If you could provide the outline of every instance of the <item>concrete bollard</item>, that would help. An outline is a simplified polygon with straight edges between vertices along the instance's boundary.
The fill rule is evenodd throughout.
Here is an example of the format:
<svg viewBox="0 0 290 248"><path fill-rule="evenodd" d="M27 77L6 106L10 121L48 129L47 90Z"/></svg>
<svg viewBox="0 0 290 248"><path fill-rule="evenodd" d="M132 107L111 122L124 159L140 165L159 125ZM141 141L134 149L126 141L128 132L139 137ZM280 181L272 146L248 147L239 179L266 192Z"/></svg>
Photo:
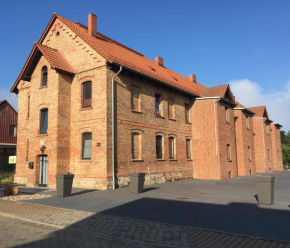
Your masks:
<svg viewBox="0 0 290 248"><path fill-rule="evenodd" d="M257 192L258 194L258 200L259 204L265 204L270 205L274 203L274 185L275 177L273 176L269 176L257 175L255 179Z"/></svg>

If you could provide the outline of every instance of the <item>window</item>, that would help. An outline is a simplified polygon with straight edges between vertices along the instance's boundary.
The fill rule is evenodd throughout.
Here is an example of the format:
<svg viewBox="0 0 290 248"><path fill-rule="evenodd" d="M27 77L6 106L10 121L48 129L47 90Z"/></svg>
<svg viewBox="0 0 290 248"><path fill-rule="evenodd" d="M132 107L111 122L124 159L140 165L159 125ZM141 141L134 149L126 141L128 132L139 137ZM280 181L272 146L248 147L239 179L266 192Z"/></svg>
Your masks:
<svg viewBox="0 0 290 248"><path fill-rule="evenodd" d="M173 137L169 137L169 159L174 159L175 157L175 139Z"/></svg>
<svg viewBox="0 0 290 248"><path fill-rule="evenodd" d="M230 144L227 144L227 160L230 161L231 161L231 155Z"/></svg>
<svg viewBox="0 0 290 248"><path fill-rule="evenodd" d="M248 160L251 161L251 150L249 146L248 149Z"/></svg>
<svg viewBox="0 0 290 248"><path fill-rule="evenodd" d="M29 159L29 139L27 139L27 143L26 152L26 161L30 160Z"/></svg>
<svg viewBox="0 0 290 248"><path fill-rule="evenodd" d="M174 110L174 100L171 98L169 98L168 101L168 118L171 119L175 119Z"/></svg>
<svg viewBox="0 0 290 248"><path fill-rule="evenodd" d="M132 159L141 159L141 134L139 133L132 133L131 136L131 143L132 155Z"/></svg>
<svg viewBox="0 0 290 248"><path fill-rule="evenodd" d="M45 65L43 68L42 66L42 70L41 75L42 73L41 80L41 86L43 87L47 86L47 73L48 75L47 71L47 67Z"/></svg>
<svg viewBox="0 0 290 248"><path fill-rule="evenodd" d="M91 159L92 149L92 133L86 132L88 133L83 133L82 136L82 159Z"/></svg>
<svg viewBox="0 0 290 248"><path fill-rule="evenodd" d="M157 159L162 159L163 157L163 137L159 135L157 135L156 138L156 155Z"/></svg>
<svg viewBox="0 0 290 248"><path fill-rule="evenodd" d="M27 99L28 100L27 103L27 118L29 118L30 114L30 94Z"/></svg>
<svg viewBox="0 0 290 248"><path fill-rule="evenodd" d="M9 128L9 136L12 137L16 137L16 125L10 125Z"/></svg>
<svg viewBox="0 0 290 248"><path fill-rule="evenodd" d="M246 118L246 127L249 131L249 119L247 115Z"/></svg>
<svg viewBox="0 0 290 248"><path fill-rule="evenodd" d="M252 173L250 169L249 171L249 175L252 175Z"/></svg>
<svg viewBox="0 0 290 248"><path fill-rule="evenodd" d="M228 109L229 108L225 107L225 119L226 123L229 123L229 116Z"/></svg>
<svg viewBox="0 0 290 248"><path fill-rule="evenodd" d="M91 107L92 90L92 82L90 81L86 82L85 81L82 85L82 107L84 108Z"/></svg>
<svg viewBox="0 0 290 248"><path fill-rule="evenodd" d="M48 125L48 109L41 109L40 118L40 134L45 134L47 133Z"/></svg>
<svg viewBox="0 0 290 248"><path fill-rule="evenodd" d="M191 122L190 121L190 109L189 104L186 103L185 106L185 118L187 123Z"/></svg>
<svg viewBox="0 0 290 248"><path fill-rule="evenodd" d="M140 111L140 91L138 87L134 86L132 86L131 91L131 109L135 111Z"/></svg>
<svg viewBox="0 0 290 248"><path fill-rule="evenodd" d="M191 159L191 140L190 139L186 139L186 153L187 159Z"/></svg>
<svg viewBox="0 0 290 248"><path fill-rule="evenodd" d="M162 112L161 114L161 95L157 94L155 94L155 113L157 116L161 116Z"/></svg>

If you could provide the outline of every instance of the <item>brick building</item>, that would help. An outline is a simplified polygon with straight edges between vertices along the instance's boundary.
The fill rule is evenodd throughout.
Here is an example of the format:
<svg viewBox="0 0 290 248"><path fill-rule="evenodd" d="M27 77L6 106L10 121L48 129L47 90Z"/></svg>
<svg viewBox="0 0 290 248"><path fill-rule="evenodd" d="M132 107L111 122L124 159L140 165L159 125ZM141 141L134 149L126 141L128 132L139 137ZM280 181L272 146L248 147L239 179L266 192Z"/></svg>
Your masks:
<svg viewBox="0 0 290 248"><path fill-rule="evenodd" d="M146 184L193 178L210 179L222 179L243 175L254 174L254 163L244 165L244 159L237 158L237 153L244 157L249 142L244 140L242 145L236 141L235 113L241 111L243 115L238 120L247 116L251 119L253 113L249 110L236 109L236 102L229 85L208 88L196 82L195 75L191 74L187 78L165 67L163 59L157 56L153 62L141 54L97 32L97 17L93 14L88 14L88 27L71 21L55 13L39 40L34 46L24 66L11 91L19 94L19 115L17 165L15 182L31 185L47 185L54 188L56 173L75 173L74 187L98 188L105 189L129 184L129 173L135 171L146 172ZM33 162L35 166L28 166L29 162ZM239 129L243 128L243 124L239 124Z"/></svg>
<svg viewBox="0 0 290 248"><path fill-rule="evenodd" d="M0 172L7 171L14 171L15 167L15 164L9 164L9 156L15 156L16 154L17 132L16 134L17 124L17 113L14 108L10 105L8 101L4 100L5 101L0 101Z"/></svg>

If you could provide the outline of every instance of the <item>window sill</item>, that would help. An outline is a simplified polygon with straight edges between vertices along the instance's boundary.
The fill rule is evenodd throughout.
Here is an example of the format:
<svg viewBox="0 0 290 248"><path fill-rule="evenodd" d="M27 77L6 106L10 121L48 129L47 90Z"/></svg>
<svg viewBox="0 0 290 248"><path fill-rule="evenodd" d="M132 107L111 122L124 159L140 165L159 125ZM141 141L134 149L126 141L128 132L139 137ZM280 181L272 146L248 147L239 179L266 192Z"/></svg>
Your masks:
<svg viewBox="0 0 290 248"><path fill-rule="evenodd" d="M190 122L186 121L186 124L193 124Z"/></svg>
<svg viewBox="0 0 290 248"><path fill-rule="evenodd" d="M227 160L228 162L232 162L232 160Z"/></svg>
<svg viewBox="0 0 290 248"><path fill-rule="evenodd" d="M168 120L175 121L176 123L176 119L169 118Z"/></svg>
<svg viewBox="0 0 290 248"><path fill-rule="evenodd" d="M169 161L178 161L178 159L169 159Z"/></svg>
<svg viewBox="0 0 290 248"><path fill-rule="evenodd" d="M47 84L46 86L42 86L38 89L44 89L48 88Z"/></svg>
<svg viewBox="0 0 290 248"><path fill-rule="evenodd" d="M80 159L80 161L78 162L85 163L91 163L93 161L90 159Z"/></svg>
<svg viewBox="0 0 290 248"><path fill-rule="evenodd" d="M189 158L187 158L187 161L193 161L193 159Z"/></svg>
<svg viewBox="0 0 290 248"><path fill-rule="evenodd" d="M164 119L166 118L160 115L154 115L157 117L163 119Z"/></svg>
<svg viewBox="0 0 290 248"><path fill-rule="evenodd" d="M226 124L229 125L230 125L230 122L226 121Z"/></svg>
<svg viewBox="0 0 290 248"><path fill-rule="evenodd" d="M89 110L93 109L91 108L93 107L83 107L85 108L81 108L80 111Z"/></svg>
<svg viewBox="0 0 290 248"><path fill-rule="evenodd" d="M132 113L141 114L143 114L143 112L135 110L131 110Z"/></svg>
<svg viewBox="0 0 290 248"><path fill-rule="evenodd" d="M142 159L131 159L132 162L144 162L144 160Z"/></svg>
<svg viewBox="0 0 290 248"><path fill-rule="evenodd" d="M156 159L156 161L166 161L166 159Z"/></svg>
<svg viewBox="0 0 290 248"><path fill-rule="evenodd" d="M48 133L44 134L38 134L37 137L49 136L48 135Z"/></svg>

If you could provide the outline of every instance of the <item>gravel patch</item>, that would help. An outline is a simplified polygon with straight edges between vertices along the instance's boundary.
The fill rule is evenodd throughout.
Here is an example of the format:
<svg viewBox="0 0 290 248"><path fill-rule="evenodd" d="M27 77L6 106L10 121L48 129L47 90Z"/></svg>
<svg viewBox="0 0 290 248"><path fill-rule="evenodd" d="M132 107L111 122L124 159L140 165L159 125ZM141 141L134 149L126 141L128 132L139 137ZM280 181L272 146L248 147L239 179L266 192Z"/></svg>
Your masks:
<svg viewBox="0 0 290 248"><path fill-rule="evenodd" d="M34 199L40 199L52 197L52 195L35 194L31 194L33 195L24 195L10 196L6 196L0 199L6 200L15 201L29 200Z"/></svg>

